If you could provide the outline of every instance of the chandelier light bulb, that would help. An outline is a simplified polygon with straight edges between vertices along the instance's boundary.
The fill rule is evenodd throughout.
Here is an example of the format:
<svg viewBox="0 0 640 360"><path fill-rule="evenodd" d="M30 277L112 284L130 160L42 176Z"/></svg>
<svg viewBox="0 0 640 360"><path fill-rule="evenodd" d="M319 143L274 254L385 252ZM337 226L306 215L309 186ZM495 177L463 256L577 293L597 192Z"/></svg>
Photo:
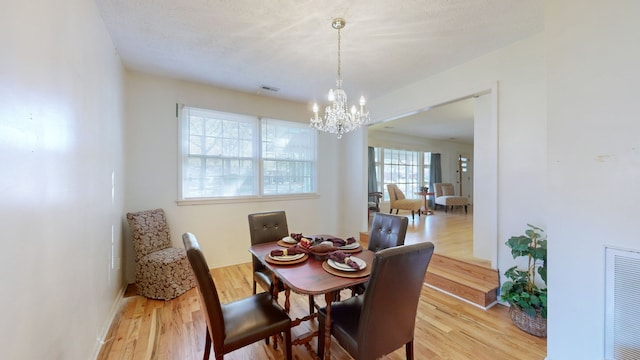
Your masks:
<svg viewBox="0 0 640 360"><path fill-rule="evenodd" d="M335 95L333 89L330 89L329 93L328 94L328 100L332 102L335 101Z"/></svg>
<svg viewBox="0 0 640 360"><path fill-rule="evenodd" d="M361 107L365 105L366 103L365 97L363 96L361 96L359 100L359 103Z"/></svg>

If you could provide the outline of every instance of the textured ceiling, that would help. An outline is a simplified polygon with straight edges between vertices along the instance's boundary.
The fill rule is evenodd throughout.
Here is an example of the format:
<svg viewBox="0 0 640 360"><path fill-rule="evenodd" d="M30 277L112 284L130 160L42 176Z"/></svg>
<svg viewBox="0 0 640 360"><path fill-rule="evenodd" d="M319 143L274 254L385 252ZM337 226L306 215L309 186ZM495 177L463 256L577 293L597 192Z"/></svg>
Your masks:
<svg viewBox="0 0 640 360"><path fill-rule="evenodd" d="M253 93L309 103L323 101L329 88L335 87L337 67L337 31L330 26L334 17L343 17L348 22L342 32L342 75L344 88L353 103L362 94L370 101L407 84L505 46L543 30L543 0L537 0L225 0L96 0L110 34L125 66L129 69ZM261 86L277 88L277 92L261 90Z"/></svg>

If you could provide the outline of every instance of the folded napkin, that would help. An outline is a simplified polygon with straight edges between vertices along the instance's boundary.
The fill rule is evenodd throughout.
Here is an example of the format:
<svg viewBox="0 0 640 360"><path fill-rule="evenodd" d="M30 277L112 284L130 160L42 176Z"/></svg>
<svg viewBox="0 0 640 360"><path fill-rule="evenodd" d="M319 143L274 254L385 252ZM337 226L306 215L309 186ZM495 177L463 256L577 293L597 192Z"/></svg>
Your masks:
<svg viewBox="0 0 640 360"><path fill-rule="evenodd" d="M303 237L302 233L292 233L291 232L290 237L297 241L300 241Z"/></svg>
<svg viewBox="0 0 640 360"><path fill-rule="evenodd" d="M336 262L343 263L356 270L360 270L360 268L358 264L352 260L351 259L348 255L341 251L335 251L328 254L328 258L331 259Z"/></svg>
<svg viewBox="0 0 640 360"><path fill-rule="evenodd" d="M307 253L307 250L297 245L294 246L287 249L285 249L272 250L270 253L271 256L288 256Z"/></svg>
<svg viewBox="0 0 640 360"><path fill-rule="evenodd" d="M328 241L332 242L334 247L339 247L354 243L356 242L355 238L351 237L350 237L345 240L335 237L330 237L326 239L320 238L320 242L324 241Z"/></svg>

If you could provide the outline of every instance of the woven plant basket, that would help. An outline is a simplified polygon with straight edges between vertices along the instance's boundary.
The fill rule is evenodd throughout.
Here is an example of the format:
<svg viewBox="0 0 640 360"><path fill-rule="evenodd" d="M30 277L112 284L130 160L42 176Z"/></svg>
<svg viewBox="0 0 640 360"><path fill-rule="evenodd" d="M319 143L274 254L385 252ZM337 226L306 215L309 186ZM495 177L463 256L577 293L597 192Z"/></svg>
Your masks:
<svg viewBox="0 0 640 360"><path fill-rule="evenodd" d="M509 313L513 323L519 328L524 331L535 336L542 337L547 337L547 319L543 318L539 315L535 317L530 316L520 308L516 306L512 305L509 310Z"/></svg>

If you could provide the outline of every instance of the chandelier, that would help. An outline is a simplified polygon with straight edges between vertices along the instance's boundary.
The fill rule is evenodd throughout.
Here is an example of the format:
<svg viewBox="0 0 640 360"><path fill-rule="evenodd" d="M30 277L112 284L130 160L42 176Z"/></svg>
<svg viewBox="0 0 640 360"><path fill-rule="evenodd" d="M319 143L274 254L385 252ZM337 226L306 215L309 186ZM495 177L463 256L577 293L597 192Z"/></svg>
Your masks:
<svg viewBox="0 0 640 360"><path fill-rule="evenodd" d="M365 97L361 96L359 102L360 106L358 110L355 105L348 109L347 96L345 92L342 88L341 71L341 29L345 27L346 21L342 18L335 18L332 22L332 27L338 31L338 66L336 86L336 90L330 89L328 94L328 98L330 105L326 106L324 115L319 118L317 102L313 104L313 111L314 115L310 120L310 126L325 132L337 134L339 140L343 134L356 129L369 122L369 112L364 113Z"/></svg>

